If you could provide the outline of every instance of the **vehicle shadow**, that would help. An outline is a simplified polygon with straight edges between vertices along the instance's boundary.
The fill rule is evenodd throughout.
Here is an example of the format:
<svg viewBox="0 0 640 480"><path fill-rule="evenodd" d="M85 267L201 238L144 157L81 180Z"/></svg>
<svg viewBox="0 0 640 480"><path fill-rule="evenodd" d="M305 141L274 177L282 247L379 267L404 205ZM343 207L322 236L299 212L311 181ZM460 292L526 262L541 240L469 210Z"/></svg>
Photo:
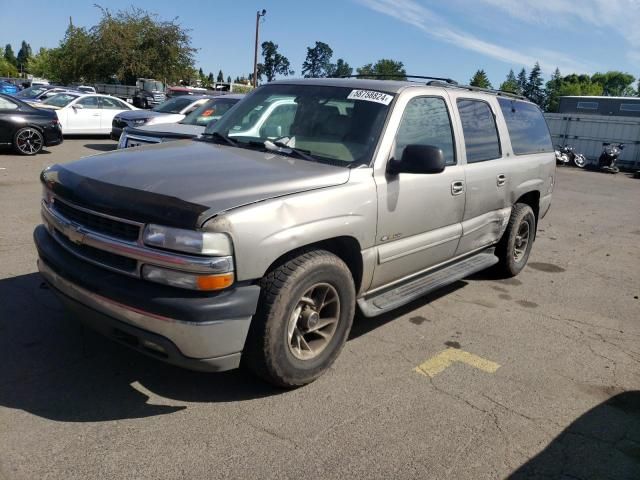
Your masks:
<svg viewBox="0 0 640 480"><path fill-rule="evenodd" d="M187 408L185 403L241 401L280 394L286 391L265 384L241 370L213 374L188 371L159 362L117 344L85 328L69 317L58 300L43 282L39 274L34 273L0 280L0 365L0 406L23 410L51 420L67 422L89 422L146 417L167 414Z"/></svg>
<svg viewBox="0 0 640 480"><path fill-rule="evenodd" d="M515 471L508 478L513 480L541 478L548 479L606 479L629 480L640 478L640 391L628 391L614 396L581 416L556 437L546 448Z"/></svg>
<svg viewBox="0 0 640 480"><path fill-rule="evenodd" d="M117 143L109 144L96 144L91 143L83 145L84 147L92 150L104 152L116 150L117 148Z"/></svg>

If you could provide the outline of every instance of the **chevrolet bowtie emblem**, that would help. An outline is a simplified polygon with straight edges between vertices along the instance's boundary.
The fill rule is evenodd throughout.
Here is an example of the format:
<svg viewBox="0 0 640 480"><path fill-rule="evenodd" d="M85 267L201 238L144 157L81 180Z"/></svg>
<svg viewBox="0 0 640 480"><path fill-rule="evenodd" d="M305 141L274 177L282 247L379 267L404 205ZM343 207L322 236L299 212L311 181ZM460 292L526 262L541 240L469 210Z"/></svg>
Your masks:
<svg viewBox="0 0 640 480"><path fill-rule="evenodd" d="M80 229L82 228L72 225L67 228L66 234L70 241L80 246L83 242L85 237L85 233Z"/></svg>

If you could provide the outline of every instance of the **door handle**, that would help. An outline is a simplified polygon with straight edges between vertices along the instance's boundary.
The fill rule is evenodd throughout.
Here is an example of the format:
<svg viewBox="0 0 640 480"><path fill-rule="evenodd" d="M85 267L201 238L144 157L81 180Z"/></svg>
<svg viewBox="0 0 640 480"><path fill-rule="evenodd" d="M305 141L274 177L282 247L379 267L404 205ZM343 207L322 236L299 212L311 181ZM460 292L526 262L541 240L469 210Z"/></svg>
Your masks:
<svg viewBox="0 0 640 480"><path fill-rule="evenodd" d="M459 195L463 193L464 191L464 182L462 181L453 181L451 185L451 194L455 196L455 195Z"/></svg>
<svg viewBox="0 0 640 480"><path fill-rule="evenodd" d="M499 174L497 177L497 186L504 186L506 183L506 176L503 174Z"/></svg>

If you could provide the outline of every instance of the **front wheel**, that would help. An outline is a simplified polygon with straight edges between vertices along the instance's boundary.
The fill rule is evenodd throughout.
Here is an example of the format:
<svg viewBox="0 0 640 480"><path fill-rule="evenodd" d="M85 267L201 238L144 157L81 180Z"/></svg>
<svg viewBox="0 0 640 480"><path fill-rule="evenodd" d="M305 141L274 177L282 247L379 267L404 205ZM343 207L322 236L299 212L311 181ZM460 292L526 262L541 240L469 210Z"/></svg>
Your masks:
<svg viewBox="0 0 640 480"><path fill-rule="evenodd" d="M576 154L578 155L575 155L573 160L574 166L578 167L579 168L584 168L586 165L586 158L585 156L581 154Z"/></svg>
<svg viewBox="0 0 640 480"><path fill-rule="evenodd" d="M506 277L514 277L525 267L534 241L536 228L536 219L533 210L528 204L518 203L513 207L507 228L503 236L496 249L496 255L500 259L497 268L500 274Z"/></svg>
<svg viewBox="0 0 640 480"><path fill-rule="evenodd" d="M253 372L267 381L278 386L289 388L308 384L323 374L334 362L346 341L351 328L355 311L355 287L351 272L343 261L331 253L323 250L310 250L293 257L267 274L260 282L262 289L258 311L253 319L243 354L243 363Z"/></svg>
<svg viewBox="0 0 640 480"><path fill-rule="evenodd" d="M14 149L19 154L28 156L35 155L41 151L44 145L44 139L42 133L34 127L23 127L17 131L14 137Z"/></svg>

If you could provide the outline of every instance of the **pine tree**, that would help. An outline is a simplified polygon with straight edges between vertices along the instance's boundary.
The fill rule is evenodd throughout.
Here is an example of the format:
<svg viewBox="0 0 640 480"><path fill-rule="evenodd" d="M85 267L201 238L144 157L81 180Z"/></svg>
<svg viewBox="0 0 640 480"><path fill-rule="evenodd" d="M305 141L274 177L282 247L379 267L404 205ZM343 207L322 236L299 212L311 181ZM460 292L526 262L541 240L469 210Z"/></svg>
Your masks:
<svg viewBox="0 0 640 480"><path fill-rule="evenodd" d="M517 93L521 95L524 95L527 88L528 82L527 77L527 73L524 67L523 67L521 71L519 73L517 77L518 89Z"/></svg>
<svg viewBox="0 0 640 480"><path fill-rule="evenodd" d="M473 86L486 89L491 89L493 88L484 70L481 69L476 71L476 72L470 81L470 85Z"/></svg>
<svg viewBox="0 0 640 480"><path fill-rule="evenodd" d="M558 68L556 68L550 79L546 84L545 93L545 110L549 112L555 112L558 107L559 98L561 90L563 84L563 80L560 72Z"/></svg>
<svg viewBox="0 0 640 480"><path fill-rule="evenodd" d="M227 83L232 83L231 77L229 75L227 78Z"/></svg>
<svg viewBox="0 0 640 480"><path fill-rule="evenodd" d="M525 91L525 95L533 102L542 107L544 102L544 92L542 88L543 83L543 79L541 73L541 67L537 61L534 66L529 75L529 76Z"/></svg>
<svg viewBox="0 0 640 480"><path fill-rule="evenodd" d="M518 81L514 73L513 69L511 69L508 74L504 82L500 85L499 90L507 92L515 93L519 93L519 86Z"/></svg>
<svg viewBox="0 0 640 480"><path fill-rule="evenodd" d="M219 70L217 77L217 82L220 83L224 82L224 76L222 70Z"/></svg>
<svg viewBox="0 0 640 480"><path fill-rule="evenodd" d="M10 65L17 66L17 60L11 45L10 44L6 44L4 52L4 58Z"/></svg>

